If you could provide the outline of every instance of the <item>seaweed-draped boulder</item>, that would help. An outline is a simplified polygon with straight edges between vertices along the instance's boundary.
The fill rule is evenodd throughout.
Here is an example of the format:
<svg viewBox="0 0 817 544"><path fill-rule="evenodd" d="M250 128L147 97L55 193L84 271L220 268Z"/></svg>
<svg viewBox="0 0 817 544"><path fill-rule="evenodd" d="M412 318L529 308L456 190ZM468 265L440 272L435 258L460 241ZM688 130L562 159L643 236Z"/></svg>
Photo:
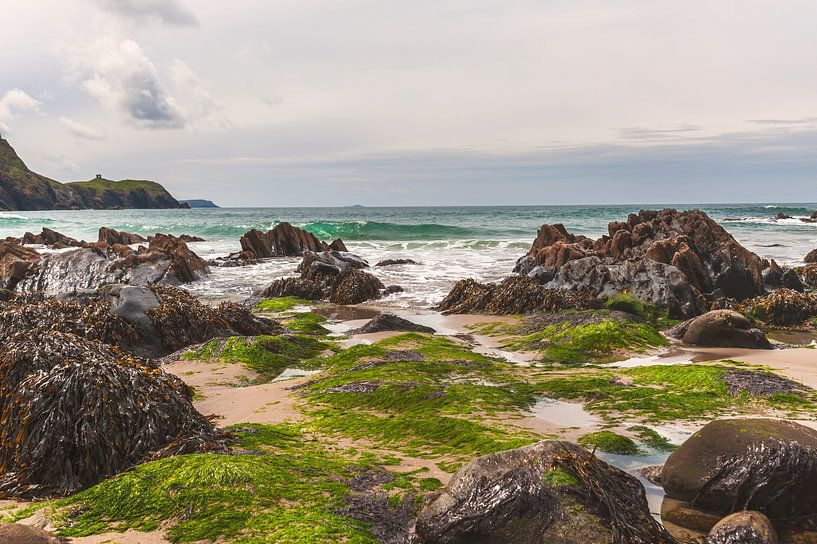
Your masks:
<svg viewBox="0 0 817 544"><path fill-rule="evenodd" d="M545 441L527 447L496 453L475 459L458 470L441 494L422 511L417 521L416 532L423 544L524 544L558 542L564 544L607 544L611 542L648 542L652 544L669 544L675 541L651 516L643 488L636 478L604 462L571 442Z"/></svg>
<svg viewBox="0 0 817 544"><path fill-rule="evenodd" d="M185 453L227 450L228 437L193 407L191 390L178 378L141 360L121 354L116 348L68 333L38 329L6 339L0 362L0 495L30 497L60 496L74 493L146 460Z"/></svg>
<svg viewBox="0 0 817 544"><path fill-rule="evenodd" d="M772 519L785 519L814 514L817 510L817 431L793 422L769 419L727 419L710 422L670 455L662 471L661 482L668 497L690 503L694 507L727 514L746 509L760 511Z"/></svg>

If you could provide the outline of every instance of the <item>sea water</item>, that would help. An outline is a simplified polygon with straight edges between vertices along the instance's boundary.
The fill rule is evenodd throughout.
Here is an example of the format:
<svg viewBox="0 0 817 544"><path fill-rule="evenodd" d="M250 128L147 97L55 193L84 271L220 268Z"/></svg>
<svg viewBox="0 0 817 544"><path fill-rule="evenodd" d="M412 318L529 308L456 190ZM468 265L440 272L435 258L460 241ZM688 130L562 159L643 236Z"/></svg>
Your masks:
<svg viewBox="0 0 817 544"><path fill-rule="evenodd" d="M191 249L206 259L214 259L239 250L239 237L251 227L267 231L284 220L303 228L328 241L340 237L350 250L374 264L386 258L411 258L421 264L371 269L387 285L401 285L405 290L378 303L407 307L430 307L438 303L458 279L472 277L480 281L495 281L509 274L516 260L528 250L539 226L545 223L563 223L571 232L596 237L606 233L609 221L621 221L641 208L660 209L665 205L610 206L451 207L240 208L151 210L108 210L0 212L0 239L47 227L79 239L95 241L100 225L149 236L158 232L199 236L207 241L190 244ZM721 204L717 205L673 205L677 209L699 208L721 224L744 246L762 256L789 265L801 263L805 254L817 247L817 225L799 221L817 209L817 204ZM187 287L201 297L243 299L277 278L293 274L300 258L271 259L254 266L230 268L213 268L210 277ZM778 213L789 215L792 219L774 220Z"/></svg>

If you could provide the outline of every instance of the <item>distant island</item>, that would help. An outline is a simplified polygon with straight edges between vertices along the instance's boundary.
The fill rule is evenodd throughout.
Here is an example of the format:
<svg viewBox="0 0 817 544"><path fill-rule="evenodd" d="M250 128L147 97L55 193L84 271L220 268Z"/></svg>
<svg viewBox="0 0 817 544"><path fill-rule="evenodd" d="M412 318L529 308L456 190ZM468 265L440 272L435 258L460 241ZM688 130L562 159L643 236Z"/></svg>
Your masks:
<svg viewBox="0 0 817 544"><path fill-rule="evenodd" d="M0 137L0 210L104 209L159 208L163 209L178 208L182 205L159 183L146 180L129 180L113 181L98 175L92 180L67 183L61 183L31 171L20 158L7 140Z"/></svg>
<svg viewBox="0 0 817 544"><path fill-rule="evenodd" d="M187 204L186 205L191 208L218 208L220 207L210 200L200 199L187 199L178 201L183 205Z"/></svg>

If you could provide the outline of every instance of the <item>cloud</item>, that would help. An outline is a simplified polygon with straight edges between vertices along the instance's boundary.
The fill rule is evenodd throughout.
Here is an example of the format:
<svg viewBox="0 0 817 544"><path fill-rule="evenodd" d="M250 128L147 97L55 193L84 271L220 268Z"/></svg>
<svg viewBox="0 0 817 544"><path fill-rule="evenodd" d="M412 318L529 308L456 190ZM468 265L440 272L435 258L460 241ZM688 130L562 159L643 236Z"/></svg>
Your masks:
<svg viewBox="0 0 817 544"><path fill-rule="evenodd" d="M59 120L64 126L68 128L69 132L76 137L88 140L105 140L106 135L93 127L84 124L67 117L61 117Z"/></svg>
<svg viewBox="0 0 817 544"><path fill-rule="evenodd" d="M23 111L37 111L41 105L41 102L33 98L25 92L20 89L12 89L5 94L0 100L0 130L5 131L9 130L8 122L16 116L16 112Z"/></svg>
<svg viewBox="0 0 817 544"><path fill-rule="evenodd" d="M93 0L102 9L121 17L142 22L158 21L164 24L178 26L198 26L199 22L195 14L187 7L178 0Z"/></svg>
<svg viewBox="0 0 817 544"><path fill-rule="evenodd" d="M266 42L252 41L245 44L235 55L236 60L242 62L258 64L261 64L265 62L272 56L273 52L272 46Z"/></svg>
<svg viewBox="0 0 817 544"><path fill-rule="evenodd" d="M78 82L83 89L105 106L122 113L138 127L153 129L181 129L206 118L219 110L218 104L206 90L204 84L186 64L178 60L171 61L163 74L148 57L139 44L130 39L119 40L111 37L106 37L76 45L68 52L67 67L69 79Z"/></svg>

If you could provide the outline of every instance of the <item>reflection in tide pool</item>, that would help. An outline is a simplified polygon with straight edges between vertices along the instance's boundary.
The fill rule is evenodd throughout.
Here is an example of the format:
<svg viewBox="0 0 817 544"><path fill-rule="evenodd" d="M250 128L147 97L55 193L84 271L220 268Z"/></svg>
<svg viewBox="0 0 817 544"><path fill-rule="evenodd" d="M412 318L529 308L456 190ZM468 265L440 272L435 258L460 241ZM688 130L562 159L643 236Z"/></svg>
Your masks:
<svg viewBox="0 0 817 544"><path fill-rule="evenodd" d="M562 427L590 427L597 426L602 424L602 420L598 417L586 411L582 405L578 403L574 403L548 398L541 398L533 407L531 411L534 417L541 419Z"/></svg>

